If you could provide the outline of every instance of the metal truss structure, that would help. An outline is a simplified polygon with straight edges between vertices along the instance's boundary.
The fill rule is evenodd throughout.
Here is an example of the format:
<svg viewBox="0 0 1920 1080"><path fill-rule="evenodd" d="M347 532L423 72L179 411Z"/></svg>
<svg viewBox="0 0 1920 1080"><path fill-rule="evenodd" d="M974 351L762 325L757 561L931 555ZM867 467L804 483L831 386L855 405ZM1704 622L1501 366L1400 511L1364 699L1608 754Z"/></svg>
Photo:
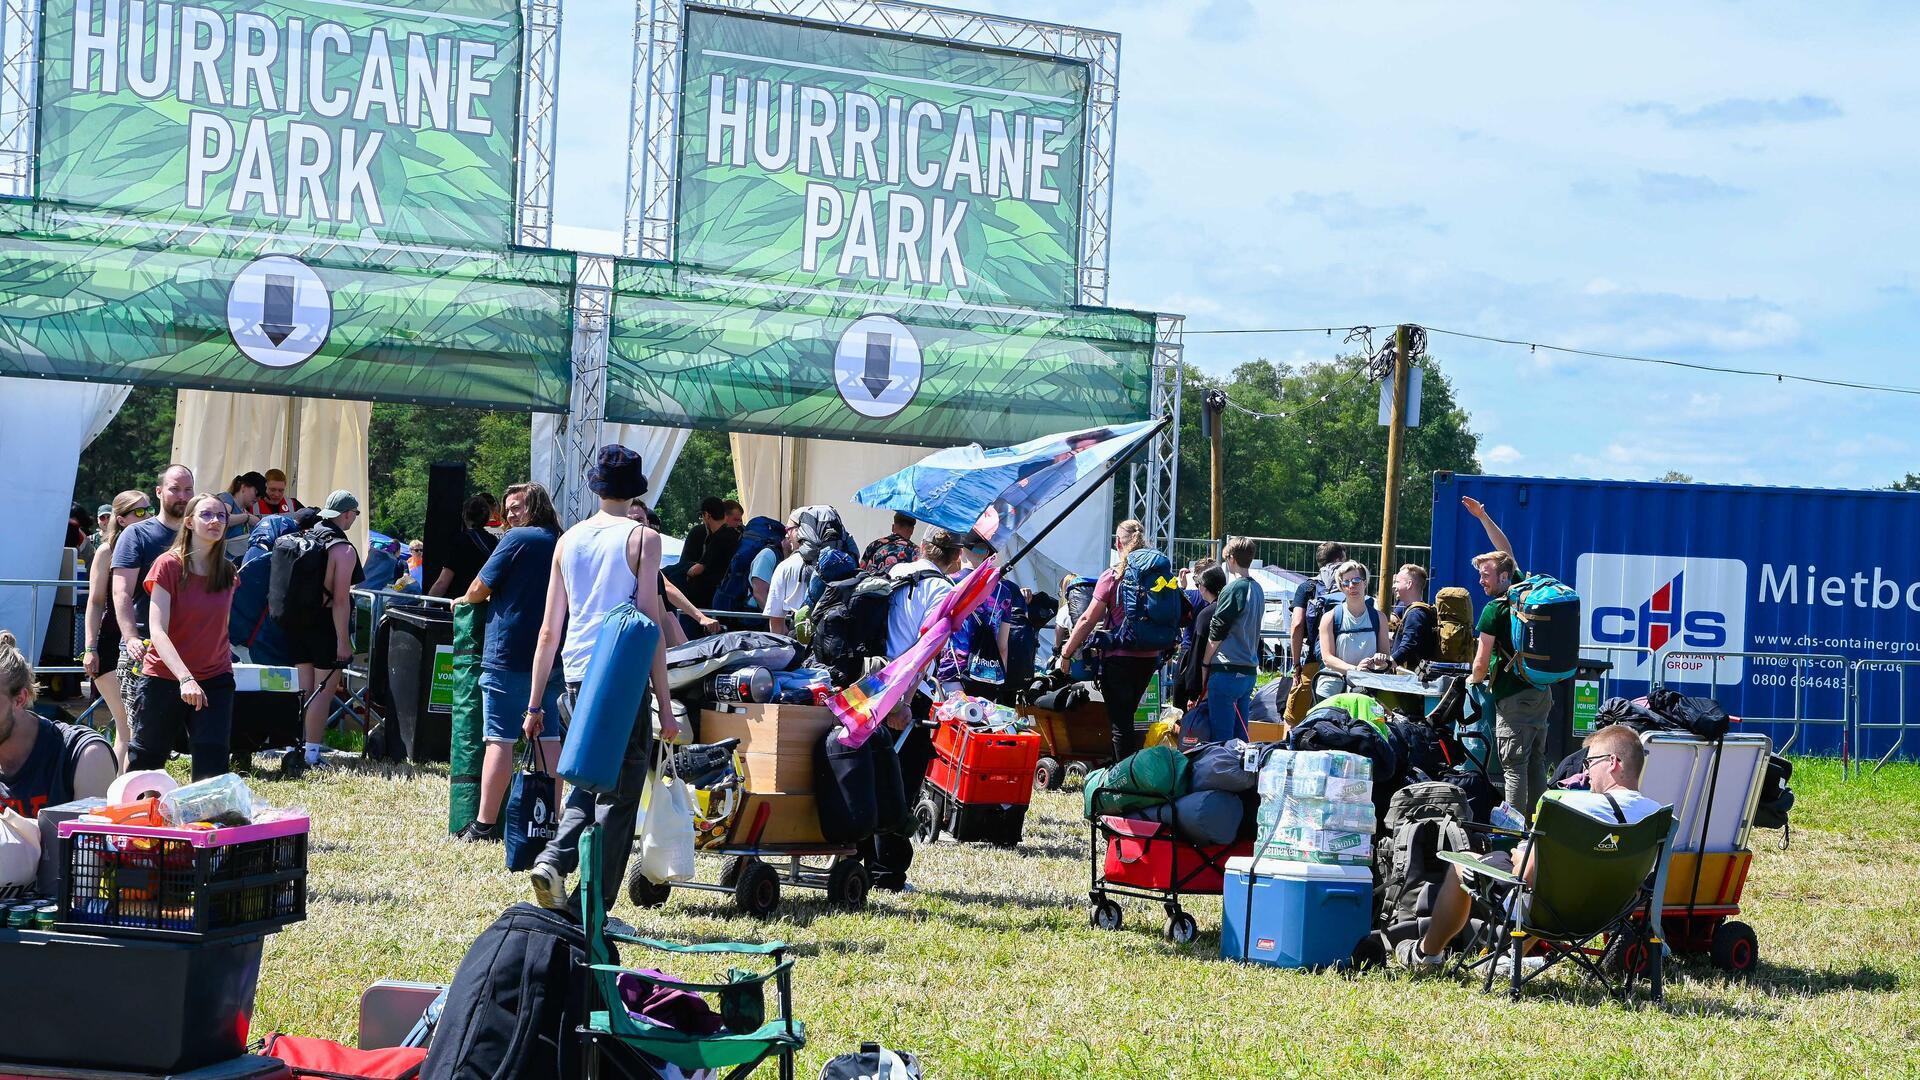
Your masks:
<svg viewBox="0 0 1920 1080"><path fill-rule="evenodd" d="M551 247L560 48L561 0L522 0L523 34L521 89L522 112L517 150L518 171L516 201L515 244L527 247Z"/></svg>
<svg viewBox="0 0 1920 1080"><path fill-rule="evenodd" d="M1173 418L1166 431L1155 437L1145 452L1145 460L1134 464L1130 473L1127 507L1129 515L1142 523L1148 544L1168 552L1175 534L1178 480L1180 407L1183 378L1183 338L1184 316L1160 315L1157 321L1151 385L1150 416Z"/></svg>
<svg viewBox="0 0 1920 1080"><path fill-rule="evenodd" d="M34 194L33 158L38 79L38 37L40 14L39 0L3 0L0 4L0 197L29 198Z"/></svg>
<svg viewBox="0 0 1920 1080"><path fill-rule="evenodd" d="M687 7L797 18L854 29L923 37L942 42L1069 59L1087 64L1090 79L1082 197L1078 303L1088 306L1104 305L1107 293L1119 44L1116 34L891 0L694 0L638 0L624 251L630 257L669 262L673 256L683 32Z"/></svg>
<svg viewBox="0 0 1920 1080"><path fill-rule="evenodd" d="M614 265L613 257L582 254L578 257L574 304L572 379L568 411L556 428L552 459L556 464L551 495L563 523L582 520L598 511L597 498L586 487L586 479L602 440L606 403L606 387Z"/></svg>

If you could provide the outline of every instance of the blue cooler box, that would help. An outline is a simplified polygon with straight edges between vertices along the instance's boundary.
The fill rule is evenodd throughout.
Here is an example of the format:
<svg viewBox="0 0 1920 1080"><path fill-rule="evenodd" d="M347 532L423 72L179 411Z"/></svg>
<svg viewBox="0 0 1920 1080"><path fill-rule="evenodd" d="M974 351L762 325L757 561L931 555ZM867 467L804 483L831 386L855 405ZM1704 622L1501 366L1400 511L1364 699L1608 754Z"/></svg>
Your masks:
<svg viewBox="0 0 1920 1080"><path fill-rule="evenodd" d="M1282 967L1321 967L1346 964L1358 944L1372 929L1373 873L1368 865L1326 864L1264 858L1256 866L1249 856L1229 859L1224 886L1220 955L1225 959L1244 960Z"/></svg>

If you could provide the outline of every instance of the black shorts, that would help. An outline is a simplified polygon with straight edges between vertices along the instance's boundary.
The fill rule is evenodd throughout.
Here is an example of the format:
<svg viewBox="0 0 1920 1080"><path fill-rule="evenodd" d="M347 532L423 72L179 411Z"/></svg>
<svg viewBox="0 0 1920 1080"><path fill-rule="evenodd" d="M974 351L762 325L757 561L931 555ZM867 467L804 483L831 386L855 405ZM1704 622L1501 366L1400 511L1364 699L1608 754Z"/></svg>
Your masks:
<svg viewBox="0 0 1920 1080"><path fill-rule="evenodd" d="M336 669L347 666L338 659L335 630L331 619L321 620L288 634L290 662L297 664L309 664L322 669Z"/></svg>

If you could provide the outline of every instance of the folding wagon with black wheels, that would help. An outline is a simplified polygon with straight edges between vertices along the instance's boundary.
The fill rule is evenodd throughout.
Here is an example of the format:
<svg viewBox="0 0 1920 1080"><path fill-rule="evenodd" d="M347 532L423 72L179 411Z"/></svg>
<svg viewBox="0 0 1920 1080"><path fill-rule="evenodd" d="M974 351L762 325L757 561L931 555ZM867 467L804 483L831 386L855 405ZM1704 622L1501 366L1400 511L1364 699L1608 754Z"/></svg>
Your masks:
<svg viewBox="0 0 1920 1080"><path fill-rule="evenodd" d="M1109 799L1106 791L1094 793L1095 812L1090 829L1090 921L1095 928L1117 931L1123 923L1123 910L1117 899L1142 899L1160 903L1166 913L1163 935L1176 944L1189 944L1198 934L1197 922L1181 905L1182 896L1222 894L1228 859L1252 855L1252 840L1229 845L1200 846L1179 837L1171 801L1166 801L1168 824L1098 812Z"/></svg>

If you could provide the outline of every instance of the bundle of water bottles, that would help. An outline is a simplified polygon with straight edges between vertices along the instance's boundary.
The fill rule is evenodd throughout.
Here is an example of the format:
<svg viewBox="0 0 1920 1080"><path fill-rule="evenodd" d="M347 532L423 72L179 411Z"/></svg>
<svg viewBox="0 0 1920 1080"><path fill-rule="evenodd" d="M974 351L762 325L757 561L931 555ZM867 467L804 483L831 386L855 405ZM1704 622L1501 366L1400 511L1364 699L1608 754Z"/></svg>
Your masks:
<svg viewBox="0 0 1920 1080"><path fill-rule="evenodd" d="M937 722L951 721L963 724L971 729L996 733L1015 733L1030 730L1031 724L1028 718L1017 713L1012 707L996 703L984 698L961 693L949 696L934 704L931 717Z"/></svg>

